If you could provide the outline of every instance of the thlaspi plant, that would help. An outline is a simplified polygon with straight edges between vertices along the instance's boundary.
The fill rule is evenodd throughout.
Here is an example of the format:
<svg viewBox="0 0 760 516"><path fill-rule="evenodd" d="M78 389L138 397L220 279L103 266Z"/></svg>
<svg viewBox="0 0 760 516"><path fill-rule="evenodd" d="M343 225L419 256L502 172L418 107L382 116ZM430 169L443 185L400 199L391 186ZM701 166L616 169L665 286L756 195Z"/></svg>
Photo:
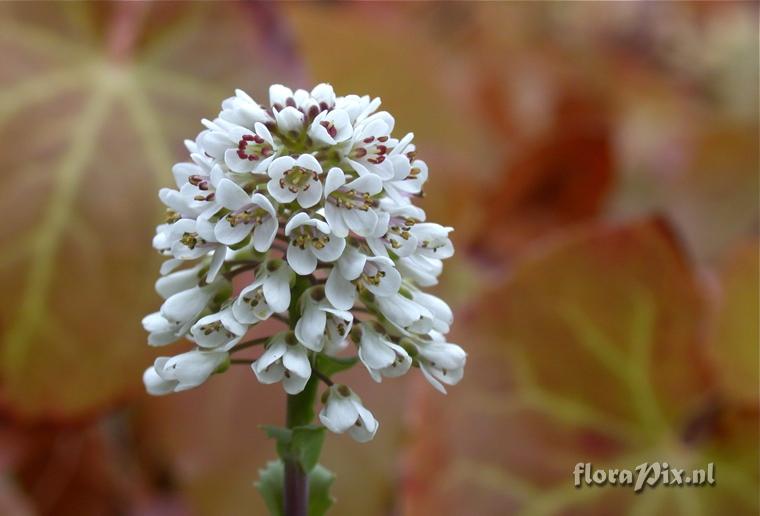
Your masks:
<svg viewBox="0 0 760 516"><path fill-rule="evenodd" d="M380 425L351 387L333 381L332 376L361 362L375 381L402 375L416 367L439 392L461 380L467 356L461 346L445 341L454 317L446 302L422 290L436 284L444 260L454 254L449 227L426 221L426 212L413 204L428 176L428 166L417 158L412 133L400 139L393 138L394 117L379 108L381 99L354 95L337 97L329 84L319 84L311 92L274 85L269 90L269 105L260 105L242 91L223 101L221 112L192 140L185 141L191 161L173 166L176 188L160 189L159 198L167 206L166 222L158 225L152 246L169 259L162 264L155 290L165 299L159 310L142 319L151 346L163 346L184 338L194 344L194 349L171 357L160 357L142 376L148 393L161 395L197 387L232 364L248 364L261 384L281 383L287 395L287 426L264 428L276 441L279 459L263 469L258 486L272 514L322 515L332 503L326 491L333 476L317 462L326 428L365 443L373 438ZM282 322L282 330L265 337L246 339L251 328L269 319ZM317 419L314 412L321 382L325 386ZM262 348L257 358L239 358L255 347Z"/></svg>

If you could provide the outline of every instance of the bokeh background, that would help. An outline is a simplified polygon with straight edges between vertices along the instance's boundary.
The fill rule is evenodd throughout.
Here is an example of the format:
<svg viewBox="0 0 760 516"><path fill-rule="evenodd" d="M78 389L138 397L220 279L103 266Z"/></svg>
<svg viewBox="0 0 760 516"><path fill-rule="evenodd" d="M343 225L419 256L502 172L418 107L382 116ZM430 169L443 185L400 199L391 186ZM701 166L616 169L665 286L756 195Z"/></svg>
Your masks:
<svg viewBox="0 0 760 516"><path fill-rule="evenodd" d="M453 338L470 352L465 379L444 398L416 375L375 386L361 370L345 375L382 422L376 441L362 446L343 436L329 436L322 462L336 473L334 515L749 515L758 513L758 5L734 2L516 3L4 3L0 4L0 207L3 223L0 232L0 513L6 515L226 515L265 514L253 485L259 467L276 454L258 425L283 421L284 393L276 386L261 386L246 368L234 369L194 391L157 399L144 395L140 376L157 351L147 347L139 319L160 305L153 288L159 262L149 243L161 211L156 189L171 184L171 164L186 158L182 140L194 135L236 86L263 100L271 82L303 87L330 81L339 94L364 93L381 96L401 132L412 131L431 172L424 203L431 219L455 227L456 256L448 262L438 292L455 306ZM651 490L635 496L629 488L572 488L573 464L632 468L644 461L665 461L685 469L716 462L716 487Z"/></svg>

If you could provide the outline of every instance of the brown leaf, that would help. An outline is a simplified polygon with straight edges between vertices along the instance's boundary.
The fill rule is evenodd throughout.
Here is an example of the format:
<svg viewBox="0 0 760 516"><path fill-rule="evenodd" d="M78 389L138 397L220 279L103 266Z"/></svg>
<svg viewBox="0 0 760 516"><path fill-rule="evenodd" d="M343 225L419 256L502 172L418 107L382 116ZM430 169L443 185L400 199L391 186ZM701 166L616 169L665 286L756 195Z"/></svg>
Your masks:
<svg viewBox="0 0 760 516"><path fill-rule="evenodd" d="M618 514L623 510L693 515L696 495L714 507L748 514L757 507L741 489L756 481L757 471L736 460L740 448L756 460L757 448L747 445L755 413L744 411L743 422L733 419L738 407L721 402L705 361L702 322L707 313L701 287L682 250L662 220L651 220L620 227L591 229L558 238L524 255L509 282L472 308L477 315L471 323L454 329L471 354L467 371L472 371L444 402L423 397L409 468L406 504L411 514L464 514L474 510L481 514ZM642 462L666 461L683 468L701 467L718 455L718 485L694 490L661 488L635 497L631 489L573 488L572 472L577 462L590 462L595 468L634 468Z"/></svg>
<svg viewBox="0 0 760 516"><path fill-rule="evenodd" d="M154 352L146 346L140 319L161 304L152 290L159 259L149 246L154 227L161 219L157 188L171 184L171 163L187 157L181 142L200 131L199 119L216 113L220 101L240 86L261 97L271 80L262 66L267 58L256 48L257 33L250 24L256 10L239 4L62 4L52 5L9 3L1 6L0 54L25 56L7 63L0 79L0 137L3 141L0 164L5 172L1 197L7 229L0 236L0 279L4 285L0 306L2 397L9 407L28 416L61 417L79 415L141 390L140 376Z"/></svg>

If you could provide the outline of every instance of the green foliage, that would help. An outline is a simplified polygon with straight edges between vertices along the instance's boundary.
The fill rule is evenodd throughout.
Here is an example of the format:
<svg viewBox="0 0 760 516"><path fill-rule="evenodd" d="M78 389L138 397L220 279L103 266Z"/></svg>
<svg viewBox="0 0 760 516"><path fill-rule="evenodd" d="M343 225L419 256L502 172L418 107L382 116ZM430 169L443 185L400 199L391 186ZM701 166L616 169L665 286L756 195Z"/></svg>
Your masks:
<svg viewBox="0 0 760 516"><path fill-rule="evenodd" d="M316 360L316 367L320 372L329 377L337 373L351 368L357 363L358 359L357 357L331 357L320 353Z"/></svg>
<svg viewBox="0 0 760 516"><path fill-rule="evenodd" d="M271 516L282 516L283 512L283 493L284 471L284 463L280 460L268 462L265 468L259 471L259 479L254 485L261 495Z"/></svg>
<svg viewBox="0 0 760 516"><path fill-rule="evenodd" d="M309 516L320 516L324 515L334 502L334 498L330 495L329 490L331 485L335 479L335 475L331 471L320 465L316 465L309 475L310 490L309 493L309 507L308 512Z"/></svg>
<svg viewBox="0 0 760 516"><path fill-rule="evenodd" d="M284 464L282 460L268 462L266 467L259 472L260 477L255 486L262 496L271 516L283 516L283 500ZM329 493L329 489L335 478L334 474L321 465L316 465L309 474L309 493L308 516L323 516L335 501Z"/></svg>
<svg viewBox="0 0 760 516"><path fill-rule="evenodd" d="M297 461L306 473L313 470L318 461L325 434L325 428L315 425L310 425L288 428L266 425L262 427L269 437L276 440L278 454L282 460L292 459Z"/></svg>
<svg viewBox="0 0 760 516"><path fill-rule="evenodd" d="M290 450L306 473L310 472L314 469L318 462L325 435L325 428L314 425L309 426L293 428Z"/></svg>

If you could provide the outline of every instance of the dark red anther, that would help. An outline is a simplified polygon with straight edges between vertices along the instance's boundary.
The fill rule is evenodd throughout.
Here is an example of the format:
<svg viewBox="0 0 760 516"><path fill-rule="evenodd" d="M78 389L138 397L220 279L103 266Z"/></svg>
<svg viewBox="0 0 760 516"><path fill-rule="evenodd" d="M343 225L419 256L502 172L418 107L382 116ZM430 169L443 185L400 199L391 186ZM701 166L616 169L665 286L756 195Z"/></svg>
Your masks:
<svg viewBox="0 0 760 516"><path fill-rule="evenodd" d="M353 152L353 156L357 158L361 158L367 154L367 150L363 148L359 147L360 148L356 148Z"/></svg>
<svg viewBox="0 0 760 516"><path fill-rule="evenodd" d="M388 147L384 145L377 145L376 148L379 154L383 154L387 153L388 149Z"/></svg>
<svg viewBox="0 0 760 516"><path fill-rule="evenodd" d="M259 157L255 155L249 155L247 159L250 161L255 161L259 160Z"/></svg>
<svg viewBox="0 0 760 516"><path fill-rule="evenodd" d="M388 136L381 136L383 137L378 137L378 141L382 142L386 142L389 138Z"/></svg>
<svg viewBox="0 0 760 516"><path fill-rule="evenodd" d="M327 131L330 136L334 138L337 134L337 130L333 124L329 122L325 121L324 121L320 123Z"/></svg>
<svg viewBox="0 0 760 516"><path fill-rule="evenodd" d="M247 141L254 141L255 137L254 135L250 134L245 134L244 136L243 134L242 140Z"/></svg>
<svg viewBox="0 0 760 516"><path fill-rule="evenodd" d="M296 105L295 101L293 97L288 97L290 98L286 99L286 105L291 107L295 107Z"/></svg>
<svg viewBox="0 0 760 516"><path fill-rule="evenodd" d="M363 142L368 144L369 143L373 142L375 138L374 136L371 136L364 139Z"/></svg>
<svg viewBox="0 0 760 516"><path fill-rule="evenodd" d="M238 157L241 159L245 159L249 156L242 150L238 150L237 153Z"/></svg>

